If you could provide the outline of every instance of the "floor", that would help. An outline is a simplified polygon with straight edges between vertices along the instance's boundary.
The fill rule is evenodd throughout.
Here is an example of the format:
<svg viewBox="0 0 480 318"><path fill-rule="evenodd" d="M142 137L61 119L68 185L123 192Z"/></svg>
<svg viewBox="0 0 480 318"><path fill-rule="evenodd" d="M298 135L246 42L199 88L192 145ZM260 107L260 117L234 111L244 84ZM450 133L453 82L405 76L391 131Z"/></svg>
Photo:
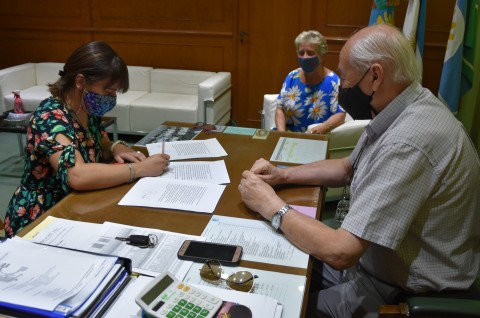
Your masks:
<svg viewBox="0 0 480 318"><path fill-rule="evenodd" d="M22 173L23 173L23 164L24 160L20 153L16 134L0 132L0 219L3 223L7 206L13 193L19 185ZM336 208L337 201L326 202L323 214L322 215L322 219L333 218ZM136 136L120 135L120 139L125 140L129 143L132 144L139 140L143 136ZM25 135L22 135L22 140L25 140ZM1 230L0 231L0 236L4 236Z"/></svg>

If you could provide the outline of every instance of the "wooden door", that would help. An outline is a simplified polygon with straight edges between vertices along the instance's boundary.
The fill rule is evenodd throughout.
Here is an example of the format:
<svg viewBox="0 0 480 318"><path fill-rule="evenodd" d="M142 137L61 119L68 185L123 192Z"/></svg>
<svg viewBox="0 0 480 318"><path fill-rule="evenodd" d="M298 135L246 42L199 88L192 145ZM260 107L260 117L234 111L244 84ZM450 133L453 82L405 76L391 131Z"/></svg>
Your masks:
<svg viewBox="0 0 480 318"><path fill-rule="evenodd" d="M269 93L278 93L285 77L289 71L296 67L297 63L294 43L294 39L298 33L298 27L301 15L298 11L299 2L287 0L239 0L238 46L238 89L235 118L239 126L260 127L260 112L263 102L263 95Z"/></svg>

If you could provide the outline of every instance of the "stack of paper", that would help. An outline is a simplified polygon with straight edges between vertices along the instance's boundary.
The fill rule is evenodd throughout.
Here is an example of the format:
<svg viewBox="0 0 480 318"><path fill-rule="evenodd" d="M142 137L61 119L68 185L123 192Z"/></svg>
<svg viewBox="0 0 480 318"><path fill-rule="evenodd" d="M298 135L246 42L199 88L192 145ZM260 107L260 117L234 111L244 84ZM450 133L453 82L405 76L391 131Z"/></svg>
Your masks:
<svg viewBox="0 0 480 318"><path fill-rule="evenodd" d="M96 255L53 247L35 244L19 238L12 238L0 244L0 291L0 313L16 316L43 317L95 316L100 314L109 304L112 296L119 292L128 281L130 270L129 266L116 257ZM18 253L21 249L22 253Z"/></svg>
<svg viewBox="0 0 480 318"><path fill-rule="evenodd" d="M213 213L226 187L230 180L224 160L217 161L206 161L172 162L163 175L156 177L147 177L140 179L120 201L118 205L139 206L183 210L192 212ZM160 143L146 144L150 155L164 152L170 156L171 161L185 159L227 156L225 151L216 138L205 140L199 140L168 142L164 145Z"/></svg>

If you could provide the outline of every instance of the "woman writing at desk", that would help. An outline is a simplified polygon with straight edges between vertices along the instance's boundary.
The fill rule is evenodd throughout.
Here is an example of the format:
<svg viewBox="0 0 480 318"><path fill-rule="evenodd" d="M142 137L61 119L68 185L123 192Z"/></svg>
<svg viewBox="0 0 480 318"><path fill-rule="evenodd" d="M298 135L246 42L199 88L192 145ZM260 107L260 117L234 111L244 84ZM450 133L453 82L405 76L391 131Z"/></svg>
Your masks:
<svg viewBox="0 0 480 318"><path fill-rule="evenodd" d="M5 232L7 236L12 236L58 202L73 190L93 190L111 187L133 181L139 177L161 175L169 163L169 155L153 155L147 158L142 153L133 151L124 141L111 143L106 132L101 124L101 117L115 106L117 92L127 92L129 85L128 71L126 64L109 45L103 42L90 42L76 49L66 62L57 82L48 85L52 96L44 100L33 113L27 132L24 173L20 185L15 192L7 208L5 220ZM114 160L122 164L106 164L100 162L110 162Z"/></svg>

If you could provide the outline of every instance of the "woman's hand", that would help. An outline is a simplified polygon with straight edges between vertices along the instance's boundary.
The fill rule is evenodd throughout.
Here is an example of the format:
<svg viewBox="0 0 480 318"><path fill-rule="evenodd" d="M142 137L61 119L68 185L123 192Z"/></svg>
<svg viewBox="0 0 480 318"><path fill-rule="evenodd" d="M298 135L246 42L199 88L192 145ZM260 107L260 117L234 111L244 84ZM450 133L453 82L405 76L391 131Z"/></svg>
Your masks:
<svg viewBox="0 0 480 318"><path fill-rule="evenodd" d="M130 162L134 163L143 161L147 158L146 157L142 152L133 150L133 149L122 144L117 144L113 149L112 156L113 154L114 160L118 163Z"/></svg>
<svg viewBox="0 0 480 318"><path fill-rule="evenodd" d="M330 132L331 125L330 125L326 123L322 123L317 125L311 129L307 130L307 133L316 134L326 134Z"/></svg>
<svg viewBox="0 0 480 318"><path fill-rule="evenodd" d="M168 168L169 164L170 156L166 154L156 154L150 156L146 158L142 161L136 164L135 165L136 173L136 177L150 177L162 175Z"/></svg>

